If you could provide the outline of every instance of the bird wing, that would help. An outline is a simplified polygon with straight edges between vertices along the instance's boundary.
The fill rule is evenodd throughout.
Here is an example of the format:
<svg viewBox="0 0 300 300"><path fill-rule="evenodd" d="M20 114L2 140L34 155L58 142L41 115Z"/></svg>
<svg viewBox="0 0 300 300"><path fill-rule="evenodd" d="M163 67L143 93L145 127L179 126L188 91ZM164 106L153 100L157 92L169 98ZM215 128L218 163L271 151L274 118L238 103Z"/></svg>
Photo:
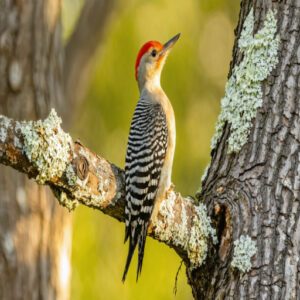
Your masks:
<svg viewBox="0 0 300 300"><path fill-rule="evenodd" d="M123 278L124 281L137 243L139 250L139 254L137 276L138 277L141 271L145 245L147 230L158 188L161 172L165 158L167 149L167 141L168 133L166 121L166 117L160 104L155 104L144 101L141 98L135 110L131 125L127 150L125 169L126 191L126 205L125 209L126 223L125 242L129 237L129 250Z"/></svg>

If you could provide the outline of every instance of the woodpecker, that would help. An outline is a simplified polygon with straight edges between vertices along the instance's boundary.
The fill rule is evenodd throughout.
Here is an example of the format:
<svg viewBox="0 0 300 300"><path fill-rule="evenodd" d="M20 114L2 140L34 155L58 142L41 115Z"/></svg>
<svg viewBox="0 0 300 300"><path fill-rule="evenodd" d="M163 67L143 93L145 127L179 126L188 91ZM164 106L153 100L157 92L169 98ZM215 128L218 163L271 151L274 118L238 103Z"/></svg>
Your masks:
<svg viewBox="0 0 300 300"><path fill-rule="evenodd" d="M129 266L136 247L138 245L138 252L137 281L141 272L147 232L151 216L155 204L158 205L171 185L171 176L175 145L176 135L174 111L168 98L161 87L160 80L162 69L169 53L176 42L179 38L180 34L178 34L164 44L157 41L150 41L144 44L138 53L135 66L135 77L137 81L140 93L140 97L135 109L131 124L127 148L125 168L126 195L125 216L125 242L129 239L129 249L122 281L125 281Z"/></svg>

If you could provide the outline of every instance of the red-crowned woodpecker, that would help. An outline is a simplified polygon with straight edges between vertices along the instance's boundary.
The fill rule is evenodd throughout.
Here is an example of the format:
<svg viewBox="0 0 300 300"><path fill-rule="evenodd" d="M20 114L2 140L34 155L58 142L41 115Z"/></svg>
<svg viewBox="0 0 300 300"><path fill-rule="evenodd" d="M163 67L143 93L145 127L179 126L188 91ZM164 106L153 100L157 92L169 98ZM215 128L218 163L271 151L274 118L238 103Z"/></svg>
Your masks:
<svg viewBox="0 0 300 300"><path fill-rule="evenodd" d="M137 279L141 272L148 226L154 209L154 205L158 205L171 185L171 176L175 145L176 134L174 113L170 101L161 87L160 80L162 68L171 49L178 39L180 35L179 33L163 45L156 41L150 41L143 45L138 54L135 66L135 75L138 85L140 93L140 97L134 112L131 124L128 141L125 167L126 193L125 221L126 225L125 236L125 242L129 239L129 249L125 268L122 281L125 281L129 266L136 247L138 244L138 256Z"/></svg>

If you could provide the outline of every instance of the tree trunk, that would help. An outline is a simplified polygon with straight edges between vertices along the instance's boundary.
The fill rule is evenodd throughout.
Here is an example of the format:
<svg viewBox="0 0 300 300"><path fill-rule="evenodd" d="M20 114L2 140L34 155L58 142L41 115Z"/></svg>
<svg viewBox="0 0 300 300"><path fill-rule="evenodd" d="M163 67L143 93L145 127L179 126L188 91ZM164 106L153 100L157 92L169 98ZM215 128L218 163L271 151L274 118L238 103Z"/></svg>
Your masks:
<svg viewBox="0 0 300 300"><path fill-rule="evenodd" d="M300 180L300 94L299 90L300 82L300 0L283 1L243 0L241 4L240 18L236 31L236 37L230 74L243 58L238 46L238 41L246 18L253 5L255 23L254 28L255 33L262 27L267 13L270 9L277 10L277 29L280 39L278 54L279 61L269 77L262 82L263 102L255 117L247 142L239 152L228 154L228 140L231 129L230 124L226 124L216 149L212 151L211 165L203 185L201 195L217 225L219 240L219 244L210 248L206 263L199 269L187 272L188 280L192 287L193 295L197 299L300 299L300 208L299 204L300 196L299 190ZM232 267L233 243L242 235L248 235L256 244L257 249L256 254L252 259L252 269L243 274Z"/></svg>
<svg viewBox="0 0 300 300"><path fill-rule="evenodd" d="M0 299L68 299L70 266L69 262L71 245L71 220L67 212L57 204L48 187L40 186L8 167L0 166L0 295ZM0 2L0 113L18 119L33 119L44 118L53 106L62 113L63 96L62 89L62 74L63 52L61 36L60 0L30 1L17 1L8 0Z"/></svg>

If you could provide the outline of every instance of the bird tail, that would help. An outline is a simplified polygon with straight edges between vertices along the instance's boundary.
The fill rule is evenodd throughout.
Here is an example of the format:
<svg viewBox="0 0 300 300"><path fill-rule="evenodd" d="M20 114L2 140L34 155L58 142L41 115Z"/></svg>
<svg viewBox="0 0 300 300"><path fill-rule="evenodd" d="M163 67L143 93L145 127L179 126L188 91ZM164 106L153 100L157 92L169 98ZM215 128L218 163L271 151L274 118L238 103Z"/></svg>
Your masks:
<svg viewBox="0 0 300 300"><path fill-rule="evenodd" d="M130 212L130 207L127 207L126 205L125 210L125 235L124 242L125 244L131 234L131 221L130 223L131 219ZM128 203L130 198L126 198L127 203Z"/></svg>
<svg viewBox="0 0 300 300"><path fill-rule="evenodd" d="M129 267L136 247L138 244L138 260L137 273L136 280L137 282L140 275L141 274L143 261L144 253L145 246L147 234L148 223L141 225L136 228L135 227L135 231L132 235L131 233L130 226L128 231L126 231L126 237L128 238L129 235L129 247L128 254L124 271L122 279L123 282L125 282Z"/></svg>
<svg viewBox="0 0 300 300"><path fill-rule="evenodd" d="M130 224L127 225L126 223L125 235L124 242L125 244L128 239L130 235L131 230L130 229Z"/></svg>
<svg viewBox="0 0 300 300"><path fill-rule="evenodd" d="M146 241L148 224L146 223L147 224L143 224L143 229L142 227L141 233L139 237L138 250L138 263L137 272L136 281L138 281L138 279L141 273L142 269L143 260L144 254L145 245Z"/></svg>
<svg viewBox="0 0 300 300"><path fill-rule="evenodd" d="M129 238L129 246L127 258L123 275L122 279L123 283L125 282L128 271L133 255L138 242L140 233L140 229L137 227L133 233L132 235L132 229L131 231L130 226L129 224L129 228L126 228L126 232L125 241Z"/></svg>

